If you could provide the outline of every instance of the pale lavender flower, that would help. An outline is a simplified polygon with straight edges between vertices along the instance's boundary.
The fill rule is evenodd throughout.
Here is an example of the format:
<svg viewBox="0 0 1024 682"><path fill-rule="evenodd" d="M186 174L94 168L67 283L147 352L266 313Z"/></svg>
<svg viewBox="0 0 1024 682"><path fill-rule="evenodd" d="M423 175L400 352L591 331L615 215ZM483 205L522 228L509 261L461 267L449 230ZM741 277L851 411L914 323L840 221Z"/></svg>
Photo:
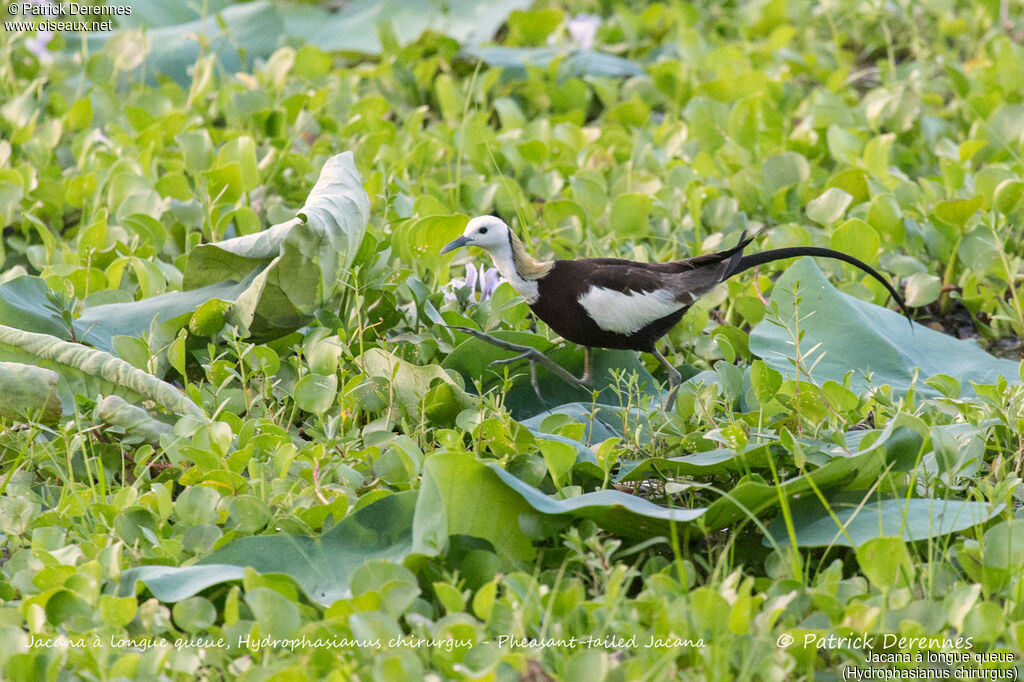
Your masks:
<svg viewBox="0 0 1024 682"><path fill-rule="evenodd" d="M601 19L599 16L590 14L579 14L567 21L566 25L571 41L575 47L586 50L593 48L597 30L601 24Z"/></svg>
<svg viewBox="0 0 1024 682"><path fill-rule="evenodd" d="M492 296L498 285L504 281L496 268L485 268L482 264L476 268L472 265L467 264L465 278L452 280L443 288L446 301L456 302L460 300L459 293L465 290L467 298L462 300L467 303L471 301L475 303L487 300ZM481 295L477 299L477 290Z"/></svg>
<svg viewBox="0 0 1024 682"><path fill-rule="evenodd" d="M41 63L49 64L53 62L53 56L47 48L54 36L53 31L43 31L41 30L36 32L35 36L28 38L25 42L26 49L38 58ZM40 6L55 6L47 0L29 0L29 3Z"/></svg>

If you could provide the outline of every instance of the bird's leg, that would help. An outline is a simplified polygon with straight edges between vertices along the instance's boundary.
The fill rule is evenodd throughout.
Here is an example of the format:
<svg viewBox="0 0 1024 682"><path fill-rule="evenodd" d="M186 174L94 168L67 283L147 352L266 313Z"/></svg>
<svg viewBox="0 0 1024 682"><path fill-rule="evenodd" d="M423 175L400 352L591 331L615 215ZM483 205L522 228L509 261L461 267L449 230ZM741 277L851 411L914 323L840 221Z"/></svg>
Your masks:
<svg viewBox="0 0 1024 682"><path fill-rule="evenodd" d="M550 372L567 383L582 389L588 389L580 380L535 348L505 341L494 337L478 330L466 327L445 325L450 329L463 332L503 349L519 353L519 355L506 359L496 360L490 365L500 365L509 364L524 359L541 364Z"/></svg>
<svg viewBox="0 0 1024 682"><path fill-rule="evenodd" d="M665 410L671 412L673 408L675 399L681 382L681 375L675 367L671 365L668 361L656 348L652 347L651 353L668 372L670 392L665 405Z"/></svg>
<svg viewBox="0 0 1024 682"><path fill-rule="evenodd" d="M583 376L578 380L582 383L588 386L593 386L592 357L592 348L589 346L584 346L584 371Z"/></svg>

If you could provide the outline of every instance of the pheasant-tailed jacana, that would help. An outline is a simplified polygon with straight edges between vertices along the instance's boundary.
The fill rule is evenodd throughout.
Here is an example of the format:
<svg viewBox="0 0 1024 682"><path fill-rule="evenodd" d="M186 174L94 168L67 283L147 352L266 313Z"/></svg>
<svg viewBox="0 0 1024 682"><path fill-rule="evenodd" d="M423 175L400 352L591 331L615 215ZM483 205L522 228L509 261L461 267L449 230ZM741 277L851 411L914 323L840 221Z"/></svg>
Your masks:
<svg viewBox="0 0 1024 682"><path fill-rule="evenodd" d="M665 263L647 263L611 258L586 258L571 260L537 261L527 253L521 241L503 220L493 216L480 216L470 220L462 235L442 248L442 254L463 246L476 246L488 251L500 273L525 300L535 314L562 337L585 348L584 375L580 383L591 383L591 348L629 349L652 354L669 374L670 392L666 407L671 409L682 376L656 348L655 342L674 326L697 299L728 278L761 264L799 256L818 256L840 260L858 267L883 285L909 319L910 315L900 295L881 274L857 258L835 250L817 247L792 247L775 249L744 256L743 249L753 240L744 231L735 247L713 253Z"/></svg>

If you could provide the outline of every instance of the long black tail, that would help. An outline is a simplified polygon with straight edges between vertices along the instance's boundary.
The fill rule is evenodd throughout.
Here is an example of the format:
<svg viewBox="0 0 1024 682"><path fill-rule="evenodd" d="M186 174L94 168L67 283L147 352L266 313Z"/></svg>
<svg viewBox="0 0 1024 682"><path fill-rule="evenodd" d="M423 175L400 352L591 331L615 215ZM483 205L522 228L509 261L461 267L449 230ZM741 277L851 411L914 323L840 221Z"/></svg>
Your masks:
<svg viewBox="0 0 1024 682"><path fill-rule="evenodd" d="M905 316L912 322L911 314L907 308L903 299L894 287L876 270L859 259L842 252L826 248L809 246L811 247L791 247L775 249L742 256L730 271L725 279L762 264L784 259L803 256L810 256L831 258L851 264L865 272L883 285L898 305Z"/></svg>

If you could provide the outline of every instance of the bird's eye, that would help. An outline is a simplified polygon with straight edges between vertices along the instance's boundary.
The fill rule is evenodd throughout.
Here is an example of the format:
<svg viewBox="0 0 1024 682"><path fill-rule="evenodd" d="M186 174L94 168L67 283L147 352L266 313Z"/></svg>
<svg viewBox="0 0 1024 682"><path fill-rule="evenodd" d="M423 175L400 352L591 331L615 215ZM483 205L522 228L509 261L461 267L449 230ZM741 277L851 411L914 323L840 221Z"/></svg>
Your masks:
<svg viewBox="0 0 1024 682"><path fill-rule="evenodd" d="M487 233L488 229L487 227L483 227L479 229L478 233L482 235Z"/></svg>

